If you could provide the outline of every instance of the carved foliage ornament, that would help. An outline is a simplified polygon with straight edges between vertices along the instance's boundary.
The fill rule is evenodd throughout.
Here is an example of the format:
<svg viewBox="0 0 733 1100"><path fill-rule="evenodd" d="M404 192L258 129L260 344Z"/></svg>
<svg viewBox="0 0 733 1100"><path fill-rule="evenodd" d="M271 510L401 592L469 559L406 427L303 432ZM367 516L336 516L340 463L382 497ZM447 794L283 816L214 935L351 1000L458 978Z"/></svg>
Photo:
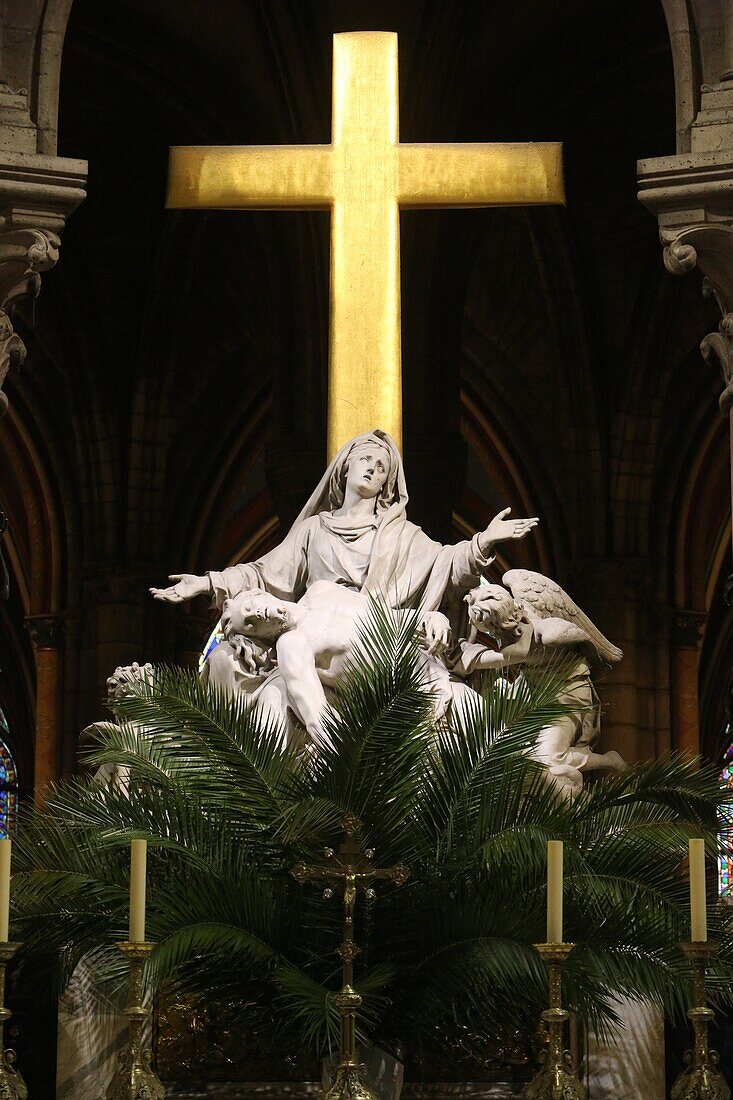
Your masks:
<svg viewBox="0 0 733 1100"><path fill-rule="evenodd" d="M725 388L720 396L719 402L722 411L728 413L733 405L733 313L729 312L722 317L719 327L718 332L709 334L704 337L700 345L700 351L705 361L710 364L717 365L722 372Z"/></svg>
<svg viewBox="0 0 733 1100"><path fill-rule="evenodd" d="M690 244L685 243L676 237L672 242L666 245L663 250L663 258L666 269L673 275L682 275L693 269L697 264L698 259L696 249Z"/></svg>
<svg viewBox="0 0 733 1100"><path fill-rule="evenodd" d="M24 298L35 298L40 291L41 273L50 270L58 262L60 241L57 235L47 230L19 229L0 236L0 418L6 412L8 402L1 389L9 369L21 367L26 355L26 349L21 339L14 330L10 315L13 305Z"/></svg>

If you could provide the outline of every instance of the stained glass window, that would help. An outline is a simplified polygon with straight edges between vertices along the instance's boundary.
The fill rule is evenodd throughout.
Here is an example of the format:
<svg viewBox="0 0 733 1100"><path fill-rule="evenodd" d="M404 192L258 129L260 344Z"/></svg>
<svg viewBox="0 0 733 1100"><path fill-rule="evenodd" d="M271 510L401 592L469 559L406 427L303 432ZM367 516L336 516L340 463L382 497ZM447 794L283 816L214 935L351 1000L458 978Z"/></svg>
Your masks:
<svg viewBox="0 0 733 1100"><path fill-rule="evenodd" d="M18 805L18 793L17 772L14 760L6 741L10 731L4 712L0 709L0 838L6 838L14 832Z"/></svg>
<svg viewBox="0 0 733 1100"><path fill-rule="evenodd" d="M203 651L199 658L198 666L200 673L206 661L215 648L224 640L224 635L221 620L219 620L209 636Z"/></svg>
<svg viewBox="0 0 733 1100"><path fill-rule="evenodd" d="M719 859L719 892L721 897L725 898L733 903L733 805L729 804L723 811L721 829L721 839L727 850ZM721 779L729 789L733 800L733 745L732 743L726 755L721 775ZM728 732L729 739L733 731L729 725Z"/></svg>

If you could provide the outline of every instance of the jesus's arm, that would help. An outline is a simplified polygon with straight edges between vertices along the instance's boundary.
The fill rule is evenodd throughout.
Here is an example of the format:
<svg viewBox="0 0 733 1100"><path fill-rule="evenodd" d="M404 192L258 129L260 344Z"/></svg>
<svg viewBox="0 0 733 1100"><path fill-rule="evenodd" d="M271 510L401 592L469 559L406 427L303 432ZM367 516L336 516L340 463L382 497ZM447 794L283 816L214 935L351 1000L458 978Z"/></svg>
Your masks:
<svg viewBox="0 0 733 1100"><path fill-rule="evenodd" d="M289 704L312 738L319 743L324 742L323 715L328 706L324 690L317 673L315 655L309 640L304 631L298 627L281 635L276 644L276 649L279 668L286 686Z"/></svg>

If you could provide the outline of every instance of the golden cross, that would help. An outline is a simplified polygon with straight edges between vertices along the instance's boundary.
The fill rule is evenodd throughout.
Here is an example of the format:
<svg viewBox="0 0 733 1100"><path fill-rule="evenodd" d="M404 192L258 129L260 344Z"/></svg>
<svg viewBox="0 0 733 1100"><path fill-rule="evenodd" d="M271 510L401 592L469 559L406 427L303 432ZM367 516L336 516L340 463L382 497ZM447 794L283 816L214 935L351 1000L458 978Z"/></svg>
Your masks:
<svg viewBox="0 0 733 1100"><path fill-rule="evenodd" d="M557 143L491 144L402 144L398 136L398 35L390 32L353 32L334 35L332 99L332 140L330 145L231 147L184 146L171 148L167 203L172 208L244 209L329 209L331 213L328 447L330 456L348 439L375 426L388 430L400 444L402 408L401 374L399 208L469 207L564 203L561 144Z"/></svg>

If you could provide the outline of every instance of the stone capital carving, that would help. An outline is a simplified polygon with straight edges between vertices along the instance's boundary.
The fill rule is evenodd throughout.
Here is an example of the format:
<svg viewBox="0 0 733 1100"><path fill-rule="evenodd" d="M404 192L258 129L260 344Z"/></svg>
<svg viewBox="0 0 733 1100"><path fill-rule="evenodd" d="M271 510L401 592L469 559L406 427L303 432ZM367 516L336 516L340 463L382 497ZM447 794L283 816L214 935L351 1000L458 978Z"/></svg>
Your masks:
<svg viewBox="0 0 733 1100"><path fill-rule="evenodd" d="M25 357L26 349L12 322L13 308L20 300L37 297L41 286L41 275L54 267L59 258L60 234L67 217L85 197L86 162L53 157L0 152L0 418L7 408L7 399L1 392L4 380L10 369L20 367Z"/></svg>
<svg viewBox="0 0 733 1100"><path fill-rule="evenodd" d="M6 412L8 403L2 388L5 378L12 367L18 369L25 360L26 352L25 345L14 329L10 314L14 303L28 297L33 298L39 294L41 282L41 273L52 268L58 260L60 242L57 235L47 230L19 229L0 235L0 418Z"/></svg>
<svg viewBox="0 0 733 1100"><path fill-rule="evenodd" d="M730 411L733 397L729 391L731 380L733 323L733 149L716 152L705 152L639 162L639 200L657 215L665 268L673 275L682 276L696 268L704 275L703 292L714 297L721 311L722 320L718 331L707 335L701 343L701 352L706 362L715 362L722 371L725 387L719 402L725 411ZM733 97L730 112L733 119Z"/></svg>
<svg viewBox="0 0 733 1100"><path fill-rule="evenodd" d="M56 649L62 645L64 633L64 623L61 615L42 614L26 616L25 624L36 649Z"/></svg>
<svg viewBox="0 0 733 1100"><path fill-rule="evenodd" d="M733 313L729 312L723 315L717 332L706 335L700 345L702 355L706 362L717 365L721 370L725 386L719 400L721 410L727 414L733 407Z"/></svg>

